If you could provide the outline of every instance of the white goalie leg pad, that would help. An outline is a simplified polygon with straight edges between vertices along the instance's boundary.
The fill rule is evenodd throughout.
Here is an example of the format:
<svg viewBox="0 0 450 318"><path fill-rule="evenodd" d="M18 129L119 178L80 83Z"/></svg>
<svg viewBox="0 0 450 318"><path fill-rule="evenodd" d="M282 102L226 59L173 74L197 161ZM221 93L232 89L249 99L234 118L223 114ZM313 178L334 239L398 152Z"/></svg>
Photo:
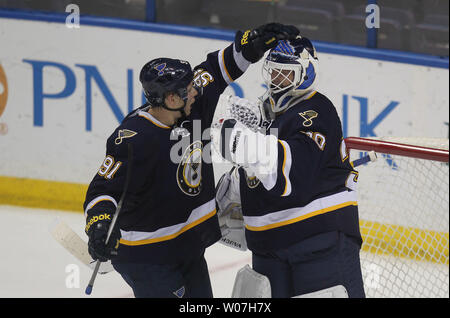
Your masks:
<svg viewBox="0 0 450 318"><path fill-rule="evenodd" d="M241 205L240 193L239 184L239 177L238 170L234 166L231 170L223 174L217 184L216 191L216 201L218 205L219 210L218 214L219 218L227 216L235 207L240 207Z"/></svg>
<svg viewBox="0 0 450 318"><path fill-rule="evenodd" d="M271 298L271 288L269 279L265 276L255 271L247 264L237 272L234 284L231 298Z"/></svg>
<svg viewBox="0 0 450 318"><path fill-rule="evenodd" d="M225 216L219 217L219 223L222 237L220 243L233 248L243 251L247 251L247 245L245 235L245 231L243 218L241 208L240 206L236 206Z"/></svg>
<svg viewBox="0 0 450 318"><path fill-rule="evenodd" d="M324 289L315 292L299 295L292 298L348 298L348 294L346 288L342 285L337 285L332 287Z"/></svg>
<svg viewBox="0 0 450 318"><path fill-rule="evenodd" d="M243 251L247 251L247 246L245 236L245 230L241 207L239 187L239 176L236 169L233 168L232 170L224 174L219 181L216 190L216 200L218 207L218 215L222 238L221 238L220 243L233 248Z"/></svg>
<svg viewBox="0 0 450 318"><path fill-rule="evenodd" d="M245 235L245 231L242 227L242 229L229 229L228 227L226 235L225 233L222 237L219 242L222 244L232 248L237 249L241 251L246 251L247 249L247 245Z"/></svg>

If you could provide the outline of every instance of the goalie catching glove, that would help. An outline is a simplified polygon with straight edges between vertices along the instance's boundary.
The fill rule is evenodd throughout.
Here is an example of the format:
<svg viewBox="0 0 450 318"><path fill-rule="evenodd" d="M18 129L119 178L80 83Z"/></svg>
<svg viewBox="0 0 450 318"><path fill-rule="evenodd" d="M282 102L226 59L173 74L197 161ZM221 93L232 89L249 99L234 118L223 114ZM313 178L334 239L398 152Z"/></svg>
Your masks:
<svg viewBox="0 0 450 318"><path fill-rule="evenodd" d="M295 26L285 25L278 23L269 23L252 30L246 30L245 32L239 31L236 33L235 42L237 52L242 52L242 54L247 61L254 63L261 59L266 51L270 49L275 48L279 40L286 40L295 39L300 32Z"/></svg>
<svg viewBox="0 0 450 318"><path fill-rule="evenodd" d="M245 236L244 224L241 207L239 187L239 177L234 167L230 171L223 174L218 183L216 189L216 200L218 208L218 215L222 238L221 238L220 242L225 245L242 251L247 251L247 246Z"/></svg>
<svg viewBox="0 0 450 318"><path fill-rule="evenodd" d="M108 243L105 244L108 232L113 215L108 213L98 213L87 218L87 223L85 229L85 231L89 238L88 245L88 251L92 258L101 262L105 262L117 256L117 250L119 245L119 241L121 237L120 231L116 224L111 234Z"/></svg>
<svg viewBox="0 0 450 318"><path fill-rule="evenodd" d="M278 140L276 136L270 134L266 135L260 132L252 130L240 122L233 119L227 119L222 122L220 129L220 133L213 135L213 141L216 142L219 138L219 154L226 160L234 164L244 168L249 176L256 176L263 184L268 191L275 185L276 179L272 176L276 176L278 157ZM216 135L220 134L220 138Z"/></svg>

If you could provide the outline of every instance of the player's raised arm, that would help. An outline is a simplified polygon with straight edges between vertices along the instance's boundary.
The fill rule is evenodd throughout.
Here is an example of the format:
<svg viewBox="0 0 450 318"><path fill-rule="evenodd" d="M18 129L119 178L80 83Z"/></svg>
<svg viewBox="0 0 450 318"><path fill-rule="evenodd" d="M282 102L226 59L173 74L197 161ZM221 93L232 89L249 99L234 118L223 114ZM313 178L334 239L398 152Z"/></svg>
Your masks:
<svg viewBox="0 0 450 318"><path fill-rule="evenodd" d="M193 110L201 115L203 125L204 124L207 128L212 120L219 96L225 89L228 85L238 79L248 68L252 64L260 60L267 51L275 47L279 39L290 39L294 38L298 35L299 31L296 27L283 25L278 23L270 23L258 27L252 30L241 31L237 31L235 37L234 42L225 48L208 54L205 61L194 67L194 82L199 91L198 101Z"/></svg>

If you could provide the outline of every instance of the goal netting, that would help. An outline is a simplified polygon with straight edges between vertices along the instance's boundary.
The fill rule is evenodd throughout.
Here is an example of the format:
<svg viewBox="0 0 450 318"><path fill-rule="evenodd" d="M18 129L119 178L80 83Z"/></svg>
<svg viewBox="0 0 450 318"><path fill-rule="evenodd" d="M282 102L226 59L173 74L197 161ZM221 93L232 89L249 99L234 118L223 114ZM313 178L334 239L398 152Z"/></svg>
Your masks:
<svg viewBox="0 0 450 318"><path fill-rule="evenodd" d="M367 297L449 297L449 151L449 139L401 138L381 138L371 139L350 137L345 140L352 161L364 155L368 151L375 150L379 159L355 168L359 173L358 180L358 201L361 233L363 237L363 244L361 252L361 262L366 293Z"/></svg>

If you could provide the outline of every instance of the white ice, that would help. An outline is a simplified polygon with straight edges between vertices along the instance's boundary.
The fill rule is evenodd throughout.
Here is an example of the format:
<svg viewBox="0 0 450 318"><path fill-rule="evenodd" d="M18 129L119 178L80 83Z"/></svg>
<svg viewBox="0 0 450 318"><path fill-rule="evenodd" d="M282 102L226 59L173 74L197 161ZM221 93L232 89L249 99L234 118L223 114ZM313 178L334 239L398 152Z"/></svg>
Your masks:
<svg viewBox="0 0 450 318"><path fill-rule="evenodd" d="M132 291L117 272L112 272L97 276L91 296L84 295L84 290L91 276L92 270L77 260L53 239L49 231L51 224L58 218L66 223L83 238L87 240L84 230L85 221L82 213L28 208L0 205L0 215L3 239L0 249L0 298L60 298L99 297L110 298L133 297ZM251 252L242 252L217 243L206 250L206 256L211 277L214 297L227 298L231 296L234 279L237 271L246 264L251 264Z"/></svg>
<svg viewBox="0 0 450 318"><path fill-rule="evenodd" d="M92 273L91 269L80 262L55 241L49 232L49 228L57 218L66 223L83 238L87 240L84 230L85 221L82 213L28 208L0 205L0 218L2 225L3 242L0 246L0 298L76 298L81 297L128 298L134 294L118 273L114 272L97 276L91 296L85 296L84 291ZM242 252L217 243L206 250L206 254L212 283L214 297L230 298L236 272L246 264L251 264L251 255L250 251ZM382 271L378 280L384 285L391 286L392 291L380 290L377 285L371 286L366 284L367 297L424 297L416 294L420 288L411 283L409 279L401 282L401 288L394 288L389 284L382 281L386 278ZM363 277L365 281L371 283L374 275L372 267L390 269L385 264L391 264L392 260L377 257L376 261L363 253L362 258ZM448 265L426 265L430 266L439 266L443 276L436 281L426 275L421 278L427 280L427 284L435 285L438 290L433 297L448 297L449 293L448 282ZM411 264L408 268L419 273L424 270L423 264ZM404 289L408 293L403 293L400 289ZM447 282L441 287L443 281Z"/></svg>

